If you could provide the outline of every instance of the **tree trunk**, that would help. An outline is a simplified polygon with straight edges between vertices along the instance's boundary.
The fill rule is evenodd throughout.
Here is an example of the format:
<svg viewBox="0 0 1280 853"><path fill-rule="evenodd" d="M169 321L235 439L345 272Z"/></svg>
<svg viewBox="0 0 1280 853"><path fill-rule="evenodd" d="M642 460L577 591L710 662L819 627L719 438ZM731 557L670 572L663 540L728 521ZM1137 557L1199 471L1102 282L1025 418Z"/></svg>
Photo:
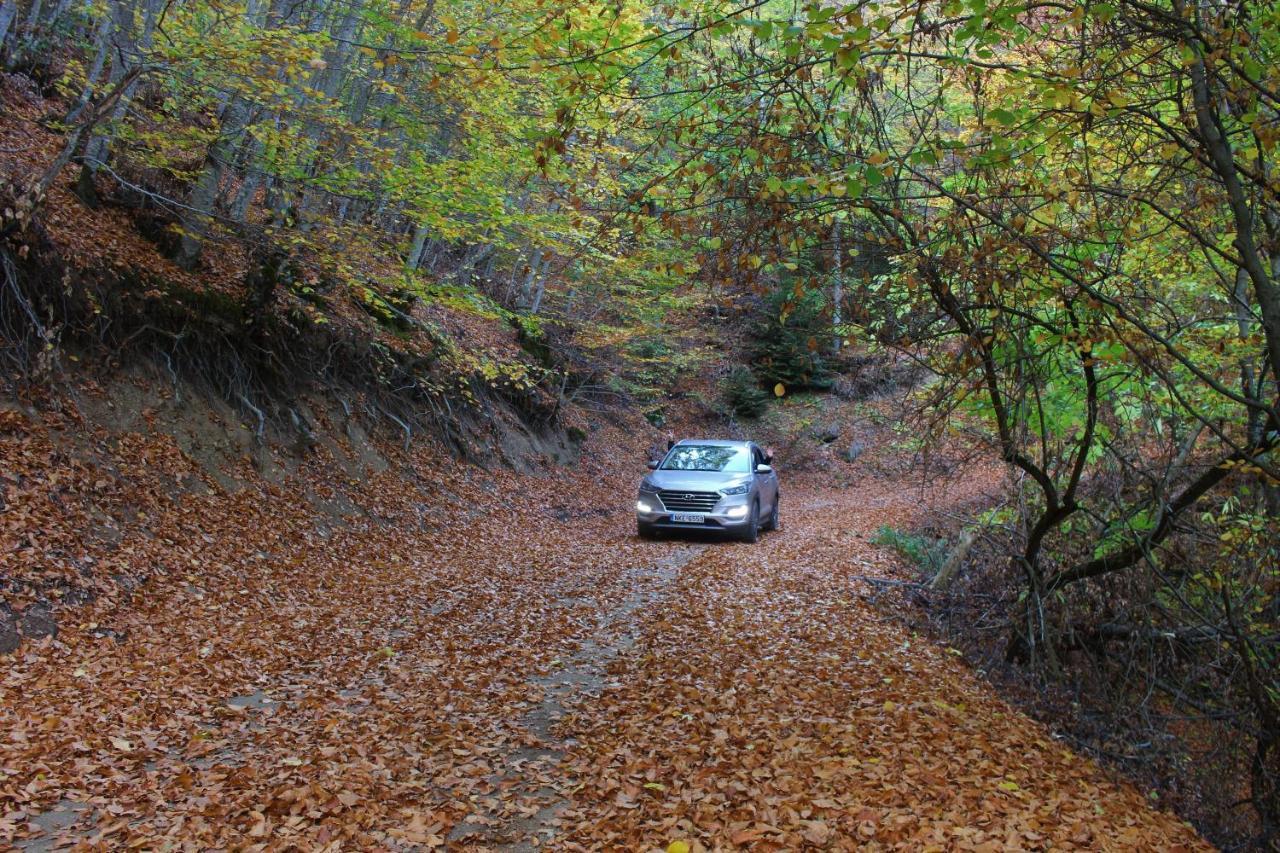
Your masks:
<svg viewBox="0 0 1280 853"><path fill-rule="evenodd" d="M953 549L929 585L932 590L944 590L950 585L959 567L963 562L975 541L979 531L975 528L965 532L957 546Z"/></svg>
<svg viewBox="0 0 1280 853"><path fill-rule="evenodd" d="M1265 264L1255 239L1255 212L1243 187L1231 142L1221 129L1221 119L1216 105L1204 59L1197 54L1189 67L1191 90L1198 136L1209 163L1225 189L1235 231L1233 243L1240 256L1240 265L1251 281L1259 311L1273 375L1280 376L1280 293ZM1183 2L1175 2L1175 9L1182 14Z"/></svg>
<svg viewBox="0 0 1280 853"><path fill-rule="evenodd" d="M239 136L244 128L247 106L239 97L234 97L225 110L218 137L208 148L203 169L192 190L183 219L183 230L176 262L185 269L193 269L198 264L204 240L209 236L209 230L225 166L231 162Z"/></svg>
<svg viewBox="0 0 1280 853"><path fill-rule="evenodd" d="M414 233L413 240L406 258L405 267L411 271L417 270L421 260L429 232L428 226L421 223L416 226Z"/></svg>
<svg viewBox="0 0 1280 853"><path fill-rule="evenodd" d="M334 98L340 90L347 75L347 64L354 51L353 44L362 23L362 3L351 3L333 35L334 44L326 53L324 67L317 73L311 87L321 92L326 100ZM304 191L300 209L300 226L305 230L315 211L319 210L330 194L323 189L313 188ZM313 123L307 130L306 136L311 150L311 172L319 167L319 158L315 156L324 131Z"/></svg>
<svg viewBox="0 0 1280 853"><path fill-rule="evenodd" d="M244 138L240 151L237 169L242 176L241 183L229 205L229 217L242 227L247 221L249 208L262 184L263 173L256 163L262 151L262 144L250 134L243 134Z"/></svg>
<svg viewBox="0 0 1280 853"><path fill-rule="evenodd" d="M832 315L833 337L831 347L832 355L838 355L841 349L843 336L840 328L843 323L842 313L843 291L843 265L841 235L838 220L833 218L832 227L833 257L833 274L831 299L832 303Z"/></svg>
<svg viewBox="0 0 1280 853"><path fill-rule="evenodd" d="M22 28L24 50L32 44L39 27L39 21L42 10L42 0L33 0Z"/></svg>
<svg viewBox="0 0 1280 853"><path fill-rule="evenodd" d="M3 0L0 4L0 60L2 60L8 55L5 47L7 36L14 21L17 15L17 7L14 0Z"/></svg>
<svg viewBox="0 0 1280 853"><path fill-rule="evenodd" d="M530 313L534 315L539 313L541 305L545 292L545 287L549 271L549 262L545 262L538 277L532 304L530 307Z"/></svg>
<svg viewBox="0 0 1280 853"><path fill-rule="evenodd" d="M528 266L521 289L517 307L527 310L533 306L535 297L535 286L538 282L543 261L543 253L539 251L533 251Z"/></svg>
<svg viewBox="0 0 1280 853"><path fill-rule="evenodd" d="M114 104L116 99L129 84L144 71L141 67L133 68L117 85L114 89L108 92L98 104L94 105L67 136L61 151L29 192L35 207L43 203L43 199L61 172L79 150L85 134L90 133L105 114ZM83 108L77 108L77 116L83 114Z"/></svg>
<svg viewBox="0 0 1280 853"><path fill-rule="evenodd" d="M151 46L159 5L158 0L143 0L143 18L141 31L135 43L133 35L135 13L126 3L113 4L113 37L112 64L108 79L113 83L118 82L128 70L125 57L133 53L145 53ZM82 191L92 196L93 186L93 177L101 166L106 164L115 134L115 129L124 118L137 88L136 80L123 90L107 121L107 133L90 137L83 159L80 183Z"/></svg>
<svg viewBox="0 0 1280 853"><path fill-rule="evenodd" d="M68 125L75 124L92 100L96 86L107 60L113 19L111 15L104 15L100 21L95 36L95 53L86 76L86 82L79 96L64 119L64 123Z"/></svg>
<svg viewBox="0 0 1280 853"><path fill-rule="evenodd" d="M73 0L60 0L54 8L52 12L44 23L44 27L51 30L55 28L72 5Z"/></svg>

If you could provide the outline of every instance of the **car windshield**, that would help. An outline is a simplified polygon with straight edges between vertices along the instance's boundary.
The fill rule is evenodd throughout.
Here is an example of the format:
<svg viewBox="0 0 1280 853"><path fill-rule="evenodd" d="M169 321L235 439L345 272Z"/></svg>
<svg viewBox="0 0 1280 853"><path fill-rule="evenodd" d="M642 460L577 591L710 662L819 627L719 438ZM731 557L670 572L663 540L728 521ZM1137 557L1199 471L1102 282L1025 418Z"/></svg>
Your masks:
<svg viewBox="0 0 1280 853"><path fill-rule="evenodd" d="M678 445L670 451L660 466L662 470L677 470L740 473L749 473L751 454L746 446L713 445Z"/></svg>

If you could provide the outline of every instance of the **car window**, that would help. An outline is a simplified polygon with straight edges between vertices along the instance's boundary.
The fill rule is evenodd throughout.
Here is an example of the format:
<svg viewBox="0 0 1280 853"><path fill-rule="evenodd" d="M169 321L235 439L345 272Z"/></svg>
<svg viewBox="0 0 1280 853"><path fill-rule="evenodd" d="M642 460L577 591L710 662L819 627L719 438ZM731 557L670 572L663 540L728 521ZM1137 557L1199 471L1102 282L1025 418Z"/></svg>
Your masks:
<svg viewBox="0 0 1280 853"><path fill-rule="evenodd" d="M722 445L687 445L681 444L672 449L660 466L662 470L708 471L732 473L748 473L752 470L751 465L752 454L746 447Z"/></svg>

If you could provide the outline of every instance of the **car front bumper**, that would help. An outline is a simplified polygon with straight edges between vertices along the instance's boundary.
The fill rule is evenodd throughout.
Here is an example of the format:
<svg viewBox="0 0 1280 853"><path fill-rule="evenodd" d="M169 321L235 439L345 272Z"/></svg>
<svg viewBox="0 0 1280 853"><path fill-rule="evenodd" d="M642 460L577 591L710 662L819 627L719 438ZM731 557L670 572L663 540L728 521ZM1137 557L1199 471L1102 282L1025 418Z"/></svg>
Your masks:
<svg viewBox="0 0 1280 853"><path fill-rule="evenodd" d="M736 530L746 527L750 522L750 495L727 497L723 499L710 512L703 514L703 523L677 522L671 520L672 513L664 508L656 496L641 494L637 502L637 520L640 524L657 529L678 530ZM739 514L730 514L736 506Z"/></svg>

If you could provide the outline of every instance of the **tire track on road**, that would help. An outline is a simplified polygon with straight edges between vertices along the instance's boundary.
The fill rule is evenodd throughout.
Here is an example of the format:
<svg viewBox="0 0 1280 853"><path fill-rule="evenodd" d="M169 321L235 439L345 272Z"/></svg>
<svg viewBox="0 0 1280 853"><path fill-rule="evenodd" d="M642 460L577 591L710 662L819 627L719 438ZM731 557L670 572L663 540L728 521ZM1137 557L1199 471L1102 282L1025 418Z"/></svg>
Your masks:
<svg viewBox="0 0 1280 853"><path fill-rule="evenodd" d="M682 543L654 564L629 570L623 578L632 591L604 615L600 636L588 639L557 670L531 679L529 685L542 694L541 701L518 722L533 744L514 749L505 756L505 768L490 778L497 791L491 803L457 824L447 839L453 845L524 853L543 848L556 837L558 816L570 803L554 785L551 777L575 740L558 736L553 730L564 717L570 699L598 696L609 684L608 664L630 651L637 641L636 623L640 613L660 601L681 570L706 552L706 544Z"/></svg>

